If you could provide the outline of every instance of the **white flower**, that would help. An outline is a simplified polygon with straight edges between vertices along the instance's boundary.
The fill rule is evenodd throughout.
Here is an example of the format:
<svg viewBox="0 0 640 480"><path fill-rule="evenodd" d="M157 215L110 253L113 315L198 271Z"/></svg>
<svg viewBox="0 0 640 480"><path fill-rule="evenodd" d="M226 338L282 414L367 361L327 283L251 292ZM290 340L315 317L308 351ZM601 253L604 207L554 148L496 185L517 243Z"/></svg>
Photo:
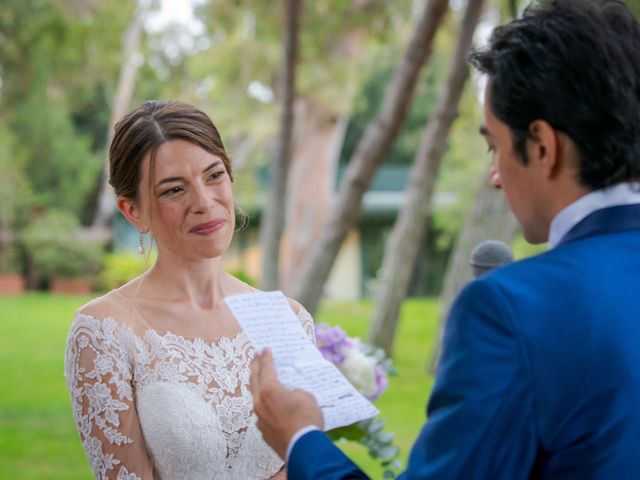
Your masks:
<svg viewBox="0 0 640 480"><path fill-rule="evenodd" d="M358 391L366 397L374 395L377 391L377 387L375 371L376 364L375 359L369 357L357 348L351 348L345 352L345 357L343 362L339 365L339 369Z"/></svg>

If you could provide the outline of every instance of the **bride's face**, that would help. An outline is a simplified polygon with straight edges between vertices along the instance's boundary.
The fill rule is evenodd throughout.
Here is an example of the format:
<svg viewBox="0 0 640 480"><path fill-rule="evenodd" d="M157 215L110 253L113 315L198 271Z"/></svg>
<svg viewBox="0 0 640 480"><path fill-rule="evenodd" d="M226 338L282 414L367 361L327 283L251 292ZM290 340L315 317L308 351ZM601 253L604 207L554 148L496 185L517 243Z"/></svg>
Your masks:
<svg viewBox="0 0 640 480"><path fill-rule="evenodd" d="M227 250L234 232L235 224L231 180L221 159L194 144L184 140L173 140L161 145L156 154L155 163L151 173L149 156L144 160L139 199L141 203L141 212L149 221L148 225L158 245L160 256L165 251L190 259L214 258L219 256Z"/></svg>

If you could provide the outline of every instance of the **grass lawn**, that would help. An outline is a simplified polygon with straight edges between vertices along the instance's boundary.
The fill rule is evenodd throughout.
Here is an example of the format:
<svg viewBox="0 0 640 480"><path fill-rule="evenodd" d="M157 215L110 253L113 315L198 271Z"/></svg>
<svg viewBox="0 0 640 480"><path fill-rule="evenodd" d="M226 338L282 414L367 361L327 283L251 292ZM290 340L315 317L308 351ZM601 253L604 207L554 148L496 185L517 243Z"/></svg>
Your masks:
<svg viewBox="0 0 640 480"><path fill-rule="evenodd" d="M88 298L53 296L46 294L28 294L21 297L0 297L0 423L0 477L14 480L39 478L67 480L92 478L72 417L63 374L63 357L67 332L73 313ZM400 375L390 379L389 390L376 402L390 431L394 431L405 463L410 447L424 420L424 408L432 383L432 378L426 375L425 370L436 328L437 306L434 300L410 300L403 307L396 347L395 363ZM341 325L352 337L365 335L372 306L370 302L325 304L316 321ZM368 457L365 450L357 444L341 444L342 448L373 478L382 478L380 467Z"/></svg>
<svg viewBox="0 0 640 480"><path fill-rule="evenodd" d="M75 297L58 297L45 294L30 294L20 297L0 297L0 406L0 478L15 479L83 479L92 478L73 420L63 374L63 358L67 333L73 313L87 299Z"/></svg>

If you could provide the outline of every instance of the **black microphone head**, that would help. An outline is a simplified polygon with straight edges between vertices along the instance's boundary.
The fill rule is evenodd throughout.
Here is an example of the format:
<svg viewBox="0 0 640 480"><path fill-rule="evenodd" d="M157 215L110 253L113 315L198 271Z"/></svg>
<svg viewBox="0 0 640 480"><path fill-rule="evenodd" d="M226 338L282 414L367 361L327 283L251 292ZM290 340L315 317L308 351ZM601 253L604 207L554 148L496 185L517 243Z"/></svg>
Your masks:
<svg viewBox="0 0 640 480"><path fill-rule="evenodd" d="M494 240L486 240L477 245L472 252L470 263L473 269L473 273L475 278L495 268L511 263L513 260L513 254L511 248L506 244L502 242Z"/></svg>

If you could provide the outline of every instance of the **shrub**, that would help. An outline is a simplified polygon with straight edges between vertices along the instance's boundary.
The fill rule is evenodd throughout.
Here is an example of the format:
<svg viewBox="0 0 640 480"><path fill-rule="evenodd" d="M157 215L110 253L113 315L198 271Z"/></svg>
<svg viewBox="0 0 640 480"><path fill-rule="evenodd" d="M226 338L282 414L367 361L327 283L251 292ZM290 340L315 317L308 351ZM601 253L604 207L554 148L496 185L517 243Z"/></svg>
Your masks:
<svg viewBox="0 0 640 480"><path fill-rule="evenodd" d="M234 270L227 273L235 277L241 281L255 288L257 286L257 282L243 270Z"/></svg>
<svg viewBox="0 0 640 480"><path fill-rule="evenodd" d="M0 274L20 274L22 270L17 248L14 244L8 243L0 246Z"/></svg>
<svg viewBox="0 0 640 480"><path fill-rule="evenodd" d="M99 288L105 290L111 290L120 287L137 276L144 272L147 267L153 264L155 255L152 254L149 258L129 251L122 251L120 252L108 253L103 256L102 261L102 269L99 278Z"/></svg>
<svg viewBox="0 0 640 480"><path fill-rule="evenodd" d="M102 244L96 241L81 239L79 222L72 214L62 211L51 211L31 222L24 231L23 240L26 249L33 261L37 272L40 279L49 280L53 278L66 278L82 276L89 276L97 272L102 251Z"/></svg>

